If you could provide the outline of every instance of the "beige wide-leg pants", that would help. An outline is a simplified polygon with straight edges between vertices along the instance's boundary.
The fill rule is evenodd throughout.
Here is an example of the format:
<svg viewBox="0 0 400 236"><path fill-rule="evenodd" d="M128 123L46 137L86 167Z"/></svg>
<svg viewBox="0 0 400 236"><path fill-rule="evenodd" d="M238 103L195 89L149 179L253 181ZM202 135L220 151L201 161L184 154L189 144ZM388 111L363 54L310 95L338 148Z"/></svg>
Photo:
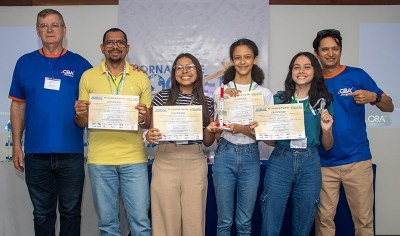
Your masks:
<svg viewBox="0 0 400 236"><path fill-rule="evenodd" d="M152 231L154 236L205 236L205 218L207 189L208 184L207 175L208 170L207 163L200 144L182 145L178 145L174 143L163 143L159 145L155 159L152 168L151 195Z"/></svg>

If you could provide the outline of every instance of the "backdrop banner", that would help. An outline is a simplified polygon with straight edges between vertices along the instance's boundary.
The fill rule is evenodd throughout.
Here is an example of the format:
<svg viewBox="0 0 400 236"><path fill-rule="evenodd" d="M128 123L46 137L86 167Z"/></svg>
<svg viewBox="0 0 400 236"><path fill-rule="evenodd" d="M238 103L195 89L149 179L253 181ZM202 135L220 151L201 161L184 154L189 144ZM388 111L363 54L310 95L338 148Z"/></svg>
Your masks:
<svg viewBox="0 0 400 236"><path fill-rule="evenodd" d="M153 94L163 89L169 88L170 82L171 65L178 54L185 52L191 53L198 58L203 68L205 88L205 93L210 96L216 87L220 85L220 78L225 68L230 64L229 53L229 47L236 40L240 38L248 38L254 41L259 47L259 59L258 64L268 75L268 57L269 5L265 0L253 0L243 1L221 0L217 1L211 0L172 0L168 1L160 0L150 0L146 1L134 0L119 0L119 27L127 33L130 46L129 59L131 63L139 64L147 72L152 84ZM267 80L264 85L269 85Z"/></svg>

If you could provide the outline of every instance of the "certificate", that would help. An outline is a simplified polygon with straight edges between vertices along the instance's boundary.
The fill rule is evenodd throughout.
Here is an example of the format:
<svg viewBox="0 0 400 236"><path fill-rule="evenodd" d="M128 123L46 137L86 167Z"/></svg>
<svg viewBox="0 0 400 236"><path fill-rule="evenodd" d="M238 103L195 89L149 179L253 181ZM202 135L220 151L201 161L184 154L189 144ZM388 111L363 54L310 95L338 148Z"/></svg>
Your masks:
<svg viewBox="0 0 400 236"><path fill-rule="evenodd" d="M258 105L264 105L264 94L262 90L255 90L251 91L242 92L236 97L225 95L223 101L223 106L224 124L231 124L235 123L236 124L247 125L253 121L253 106ZM216 108L219 110L219 107ZM216 105L219 106L219 104Z"/></svg>
<svg viewBox="0 0 400 236"><path fill-rule="evenodd" d="M89 99L90 103L89 108L88 127L91 129L98 129L121 130L138 130L138 110L134 108L139 102L139 96L123 95L95 94L89 94Z"/></svg>
<svg viewBox="0 0 400 236"><path fill-rule="evenodd" d="M189 106L153 106L152 110L153 114L153 127L159 129L162 135L162 139L158 141L174 141L197 140L203 140L202 110L202 105L191 105Z"/></svg>
<svg viewBox="0 0 400 236"><path fill-rule="evenodd" d="M277 140L300 139L305 138L304 112L302 103L296 103L294 104L281 104L277 105L257 106L254 107L254 120L258 122L258 127L255 128L256 140Z"/></svg>

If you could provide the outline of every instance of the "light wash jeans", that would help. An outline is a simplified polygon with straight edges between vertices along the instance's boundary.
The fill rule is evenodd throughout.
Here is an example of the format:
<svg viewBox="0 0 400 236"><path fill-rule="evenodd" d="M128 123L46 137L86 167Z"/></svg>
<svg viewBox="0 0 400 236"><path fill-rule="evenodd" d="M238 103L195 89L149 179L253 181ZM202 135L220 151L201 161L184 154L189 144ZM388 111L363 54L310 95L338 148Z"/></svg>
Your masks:
<svg viewBox="0 0 400 236"><path fill-rule="evenodd" d="M151 236L151 230L150 221L148 216L149 212L150 198L148 176L148 164L146 163L119 165L99 165L89 164L89 175L91 180L92 192L94 201L97 211L99 217L98 224L101 236L121 236L120 227L119 215L120 203L120 192L122 196L126 213L128 224L133 235L140 235Z"/></svg>
<svg viewBox="0 0 400 236"><path fill-rule="evenodd" d="M317 206L319 203L319 197L321 186L321 172L320 159L317 148L301 149L293 149L277 144L268 161L264 181L264 191L260 197L262 212L262 236L279 236L287 202L291 193L292 195L292 204L293 208L292 219L292 236L308 236L313 224Z"/></svg>
<svg viewBox="0 0 400 236"><path fill-rule="evenodd" d="M217 226L217 236L225 235L230 236L234 210L236 211L236 221L237 235L251 235L251 224L252 216L257 196L257 192L260 179L260 165L258 143L239 145L233 144L222 138L217 148L213 166L213 181L215 189L215 194L217 206L217 213L218 217ZM235 210L235 198L237 200ZM236 190L236 198L235 195L235 188Z"/></svg>

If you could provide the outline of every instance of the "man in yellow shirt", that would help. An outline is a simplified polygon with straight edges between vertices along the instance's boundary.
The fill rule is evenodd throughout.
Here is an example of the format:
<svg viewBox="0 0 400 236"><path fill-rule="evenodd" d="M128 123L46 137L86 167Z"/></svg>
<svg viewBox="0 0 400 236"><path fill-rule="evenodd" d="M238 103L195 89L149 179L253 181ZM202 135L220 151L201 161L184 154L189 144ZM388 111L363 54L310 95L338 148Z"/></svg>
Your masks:
<svg viewBox="0 0 400 236"><path fill-rule="evenodd" d="M102 235L120 235L119 212L119 201L121 192L124 202L129 228L134 235L151 235L150 221L148 217L149 201L148 166L142 136L142 128L147 128L146 118L151 101L151 86L147 77L144 73L134 70L125 59L129 49L126 35L121 29L113 28L104 33L103 42L100 46L105 58L101 65L85 72L82 76L79 86L79 99L75 105L75 123L81 127L86 127L88 123L89 94L137 95L141 98L136 108L139 112L138 118L139 124L138 131L89 129L88 164L89 174L91 181L92 191L99 218L98 226Z"/></svg>

